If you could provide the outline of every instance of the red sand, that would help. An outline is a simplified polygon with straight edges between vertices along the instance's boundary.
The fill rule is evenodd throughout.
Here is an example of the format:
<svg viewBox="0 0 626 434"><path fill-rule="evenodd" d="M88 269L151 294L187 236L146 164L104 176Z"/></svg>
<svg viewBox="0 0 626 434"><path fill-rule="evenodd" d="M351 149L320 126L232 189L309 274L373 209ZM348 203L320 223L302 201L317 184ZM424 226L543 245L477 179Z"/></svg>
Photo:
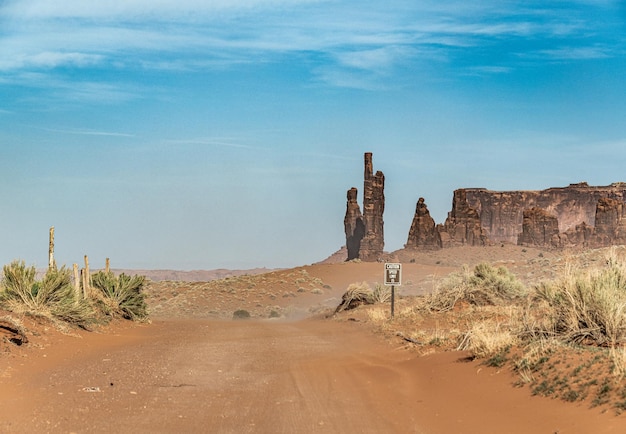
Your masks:
<svg viewBox="0 0 626 434"><path fill-rule="evenodd" d="M0 432L36 432L65 433L102 432L147 433L162 432L267 433L325 432L336 433L560 433L626 433L626 419L574 404L530 396L528 389L515 389L510 374L482 367L475 362L462 362L463 353L445 353L421 357L405 350L399 350L368 333L357 323L312 319L299 322L216 322L196 320L160 321L150 325L120 327L112 334L83 334L83 338L65 337L46 348L29 350L24 357L4 357L0 413Z"/></svg>
<svg viewBox="0 0 626 434"><path fill-rule="evenodd" d="M182 318L164 318L147 325L119 323L101 333L81 332L79 337L61 335L42 324L28 345L0 355L0 433L87 433L98 432L143 433L313 433L497 433L594 434L626 432L626 416L616 416L611 410L589 409L589 403L572 403L532 396L528 388L514 388L515 379L508 370L500 371L463 360L464 353L451 352L422 356L398 346L398 341L386 342L360 323L327 319L310 319L296 322L276 321L217 321ZM381 282L383 264L344 264L306 266L309 274L320 278L333 289L323 297L339 297L350 282ZM405 280L412 280L417 291L428 289L434 273L440 277L454 269L447 257L440 258L428 265L404 264ZM305 305L316 297L298 294L298 298L281 298L274 301ZM501 255L502 250L483 250L483 254ZM515 263L524 264L525 252L521 251Z"/></svg>

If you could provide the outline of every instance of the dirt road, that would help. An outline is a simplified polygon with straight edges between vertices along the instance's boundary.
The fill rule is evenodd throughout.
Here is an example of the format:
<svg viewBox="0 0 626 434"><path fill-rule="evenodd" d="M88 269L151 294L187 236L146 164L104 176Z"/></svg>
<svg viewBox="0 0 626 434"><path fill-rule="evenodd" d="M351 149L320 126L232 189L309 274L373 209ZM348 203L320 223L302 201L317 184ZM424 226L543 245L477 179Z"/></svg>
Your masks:
<svg viewBox="0 0 626 434"><path fill-rule="evenodd" d="M90 334L77 342L70 339L30 354L21 360L13 360L1 379L0 432L92 433L96 432L139 433L424 433L597 433L624 432L625 420L550 400L530 397L527 390L514 389L493 370L482 369L476 364L459 362L459 353L420 357L382 342L355 323L312 319L299 322L215 322L199 320L171 320L120 330L115 336Z"/></svg>

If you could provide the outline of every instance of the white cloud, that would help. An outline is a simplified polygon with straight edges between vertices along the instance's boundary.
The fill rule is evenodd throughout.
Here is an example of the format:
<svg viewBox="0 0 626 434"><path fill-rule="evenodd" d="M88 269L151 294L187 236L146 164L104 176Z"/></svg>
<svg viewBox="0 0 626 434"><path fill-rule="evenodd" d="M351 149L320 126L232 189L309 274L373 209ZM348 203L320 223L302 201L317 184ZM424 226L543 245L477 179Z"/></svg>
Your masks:
<svg viewBox="0 0 626 434"><path fill-rule="evenodd" d="M200 145L213 146L235 148L252 149L256 149L252 146L246 145L241 143L237 140L232 138L216 137L210 138L179 139L175 140L169 140L165 143L176 145Z"/></svg>
<svg viewBox="0 0 626 434"><path fill-rule="evenodd" d="M2 9L2 15L14 18L30 20L53 19L128 20L143 19L147 18L168 21L179 18L192 19L199 14L204 15L213 15L222 13L254 10L275 7L283 8L323 2L319 0L175 0L111 0L98 2L79 0L66 0L62 2L55 0L14 0L8 2Z"/></svg>
<svg viewBox="0 0 626 434"><path fill-rule="evenodd" d="M137 137L133 134L106 131L87 130L81 129L66 129L68 130L60 129L54 129L44 128L45 131L56 133L64 134L77 135L96 136L117 137L126 137L128 138Z"/></svg>
<svg viewBox="0 0 626 434"><path fill-rule="evenodd" d="M360 88L380 88L378 81L398 65L423 62L440 62L448 60L451 50L501 44L504 48L509 40L521 41L548 40L583 35L589 25L578 12L564 13L563 9L550 9L538 3L519 5L514 2L485 1L477 5L454 1L445 3L425 1L417 3L399 0L386 4L367 0L357 8L354 4L329 0L139 0L113 0L106 2L89 2L82 0L18 0L0 5L0 24L8 26L5 35L0 37L0 71L39 70L66 66L82 68L92 66L122 68L139 68L166 71L184 71L226 67L244 63L263 63L296 53L315 53L310 72L319 79L338 85L342 84ZM580 45L575 41L570 48L535 51L536 56L565 60L610 56L608 48ZM505 67L469 65L476 72L502 73Z"/></svg>
<svg viewBox="0 0 626 434"><path fill-rule="evenodd" d="M586 47L563 47L555 49L537 51L535 54L539 56L557 60L579 60L598 59L611 57L610 51L604 48L595 46L588 46Z"/></svg>
<svg viewBox="0 0 626 434"><path fill-rule="evenodd" d="M483 66L477 66L469 68L470 73L477 75L482 75L487 74L491 75L496 74L506 74L512 72L513 69L510 67L502 66L488 65Z"/></svg>
<svg viewBox="0 0 626 434"><path fill-rule="evenodd" d="M412 54L409 49L403 47L393 46L386 46L384 47L366 50L357 50L335 54L340 64L347 67L368 70L384 70L389 68L406 58Z"/></svg>
<svg viewBox="0 0 626 434"><path fill-rule="evenodd" d="M57 52L45 51L35 54L25 54L11 58L0 58L0 70L4 70L28 68L42 68L46 69L61 66L70 66L83 67L95 65L102 61L103 56L96 54L89 54L74 52Z"/></svg>

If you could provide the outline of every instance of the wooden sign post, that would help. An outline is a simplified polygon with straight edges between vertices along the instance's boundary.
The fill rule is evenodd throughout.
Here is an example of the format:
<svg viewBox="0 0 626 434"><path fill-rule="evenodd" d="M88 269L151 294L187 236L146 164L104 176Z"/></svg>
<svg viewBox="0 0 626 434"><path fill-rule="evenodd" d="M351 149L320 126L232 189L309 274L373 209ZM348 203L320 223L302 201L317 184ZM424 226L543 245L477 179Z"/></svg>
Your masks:
<svg viewBox="0 0 626 434"><path fill-rule="evenodd" d="M395 286L401 286L401 271L402 267L400 263L385 263L384 285L391 286L391 318L394 319L395 301Z"/></svg>

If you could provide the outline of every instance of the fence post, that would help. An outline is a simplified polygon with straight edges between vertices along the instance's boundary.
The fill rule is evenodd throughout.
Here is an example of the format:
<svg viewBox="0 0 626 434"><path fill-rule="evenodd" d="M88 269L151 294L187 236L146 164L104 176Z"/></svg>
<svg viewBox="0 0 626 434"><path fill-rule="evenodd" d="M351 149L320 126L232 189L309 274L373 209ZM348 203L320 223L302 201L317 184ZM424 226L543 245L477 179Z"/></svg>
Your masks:
<svg viewBox="0 0 626 434"><path fill-rule="evenodd" d="M51 270L56 269L56 264L54 258L54 226L52 226L49 231L49 262L48 269Z"/></svg>
<svg viewBox="0 0 626 434"><path fill-rule="evenodd" d="M85 294L86 296L91 293L90 292L91 279L89 265L89 259L87 255L84 255L85 269L85 274L83 282L84 282L84 288Z"/></svg>
<svg viewBox="0 0 626 434"><path fill-rule="evenodd" d="M110 271L110 259L108 258L106 258L105 263L105 272L107 275Z"/></svg>
<svg viewBox="0 0 626 434"><path fill-rule="evenodd" d="M87 299L88 297L87 286L87 282L86 273L84 268L81 268L81 278L83 290L83 299Z"/></svg>
<svg viewBox="0 0 626 434"><path fill-rule="evenodd" d="M76 298L77 300L81 298L80 287L79 273L78 268L78 264L74 263L73 266L74 283L74 287Z"/></svg>

